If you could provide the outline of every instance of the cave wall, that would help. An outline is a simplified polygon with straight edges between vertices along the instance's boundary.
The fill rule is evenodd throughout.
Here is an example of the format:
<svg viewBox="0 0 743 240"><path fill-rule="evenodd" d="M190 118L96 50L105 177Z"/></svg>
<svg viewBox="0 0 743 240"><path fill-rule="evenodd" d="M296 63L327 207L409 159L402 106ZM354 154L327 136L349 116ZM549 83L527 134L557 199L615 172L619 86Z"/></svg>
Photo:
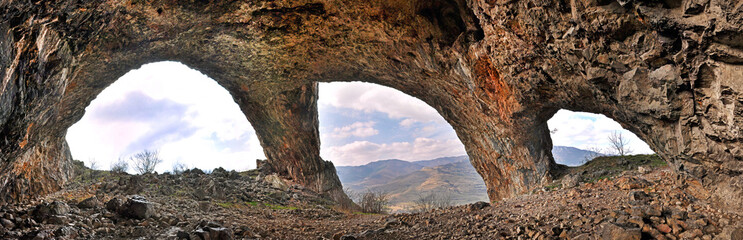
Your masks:
<svg viewBox="0 0 743 240"><path fill-rule="evenodd" d="M228 90L256 130L272 170L299 183L342 200L341 186L331 163L320 158L317 125L317 82L364 81L396 88L433 106L454 128L487 186L492 201L528 192L543 183L550 181L558 166L553 162L547 120L560 108L608 115L644 140L680 174L687 176L710 191L706 195L728 209L742 209L743 183L743 29L743 4L720 0L667 0L663 1L605 0L486 0L395 0L165 1L62 1L0 1L0 132L0 197L7 202L45 194L59 189L70 176L70 156L64 140L66 129L82 117L85 108L96 95L126 72L149 62L166 60L179 61L211 77Z"/></svg>

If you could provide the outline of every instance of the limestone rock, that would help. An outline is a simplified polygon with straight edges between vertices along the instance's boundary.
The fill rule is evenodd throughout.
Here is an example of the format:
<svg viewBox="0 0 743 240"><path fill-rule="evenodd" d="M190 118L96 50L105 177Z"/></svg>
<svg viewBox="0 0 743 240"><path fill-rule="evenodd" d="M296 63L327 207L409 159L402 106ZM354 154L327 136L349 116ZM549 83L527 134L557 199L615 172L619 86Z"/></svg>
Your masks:
<svg viewBox="0 0 743 240"><path fill-rule="evenodd" d="M124 204L120 210L120 213L125 216L138 219L145 219L150 217L154 212L153 208L152 203L148 202L144 197L135 195L127 199L127 200Z"/></svg>
<svg viewBox="0 0 743 240"><path fill-rule="evenodd" d="M272 174L264 177L263 180L269 183L274 187L278 189L282 189L285 190L289 188L289 185L282 179L277 175L276 174Z"/></svg>

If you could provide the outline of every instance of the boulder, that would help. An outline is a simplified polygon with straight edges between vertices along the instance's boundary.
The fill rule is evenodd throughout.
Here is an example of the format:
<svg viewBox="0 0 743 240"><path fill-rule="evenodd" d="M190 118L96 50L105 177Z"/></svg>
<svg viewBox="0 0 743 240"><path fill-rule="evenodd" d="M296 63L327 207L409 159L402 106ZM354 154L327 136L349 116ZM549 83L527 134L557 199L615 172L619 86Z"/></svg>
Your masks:
<svg viewBox="0 0 743 240"><path fill-rule="evenodd" d="M44 203L37 205L33 212L34 219L40 222L46 220L52 216L59 215L64 215L70 212L70 207L66 203L59 201L55 201L51 203Z"/></svg>
<svg viewBox="0 0 743 240"><path fill-rule="evenodd" d="M230 240L234 239L234 234L232 230L224 227L220 224L215 222L209 221L201 221L197 226L197 228L191 233L196 237L193 239L214 240Z"/></svg>
<svg viewBox="0 0 743 240"><path fill-rule="evenodd" d="M490 206L490 203L481 201L479 201L469 205L468 209L471 211L475 211L483 209Z"/></svg>
<svg viewBox="0 0 743 240"><path fill-rule="evenodd" d="M124 202L119 198L112 198L105 204L105 208L110 211L118 213L122 207Z"/></svg>
<svg viewBox="0 0 743 240"><path fill-rule="evenodd" d="M580 183L582 180L582 176L579 174L569 174L563 178L562 183L564 188L568 188L577 187Z"/></svg>
<svg viewBox="0 0 743 240"><path fill-rule="evenodd" d="M15 227L15 223L14 225L13 221L3 218L1 219L0 220L0 225L6 228L7 229L13 229Z"/></svg>
<svg viewBox="0 0 743 240"><path fill-rule="evenodd" d="M78 207L82 209L100 208L102 205L101 201L95 196L93 196L91 197L86 199L77 204Z"/></svg>
<svg viewBox="0 0 743 240"><path fill-rule="evenodd" d="M148 202L145 198L141 196L136 195L127 199L123 206L120 210L120 214L131 218L140 219L145 219L150 217L154 212L153 208L152 203Z"/></svg>
<svg viewBox="0 0 743 240"><path fill-rule="evenodd" d="M640 240L642 236L641 233L641 229L636 227L621 226L616 224L610 223L606 223L601 226L600 234L601 239L608 240Z"/></svg>
<svg viewBox="0 0 743 240"><path fill-rule="evenodd" d="M728 226L724 228L723 229L721 233L714 238L716 240L738 240L743 239L743 226L738 225L740 226Z"/></svg>
<svg viewBox="0 0 743 240"><path fill-rule="evenodd" d="M289 189L290 186L280 177L276 174L272 174L270 175L264 177L266 178L263 178L264 181L271 184L273 187L278 189L285 190Z"/></svg>
<svg viewBox="0 0 743 240"><path fill-rule="evenodd" d="M118 214L125 217L137 219L144 219L148 218L154 214L154 209L152 203L147 201L143 196L133 195L124 200L120 198L113 198L106 203L106 209L110 211Z"/></svg>

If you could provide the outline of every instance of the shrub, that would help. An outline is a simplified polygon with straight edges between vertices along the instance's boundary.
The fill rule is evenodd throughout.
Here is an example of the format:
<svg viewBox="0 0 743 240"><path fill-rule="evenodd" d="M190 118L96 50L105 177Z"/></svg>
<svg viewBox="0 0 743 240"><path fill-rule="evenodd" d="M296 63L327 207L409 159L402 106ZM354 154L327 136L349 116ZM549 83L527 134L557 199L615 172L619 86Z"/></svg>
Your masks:
<svg viewBox="0 0 743 240"><path fill-rule="evenodd" d="M126 172L128 169L129 168L128 163L124 158L120 157L117 161L112 163L110 167L110 168L112 172L121 173Z"/></svg>
<svg viewBox="0 0 743 240"><path fill-rule="evenodd" d="M130 160L133 164L134 169L138 174L152 173L157 165L163 161L159 157L159 152L156 150L153 151L149 150L144 150L141 152L137 153L130 157Z"/></svg>
<svg viewBox="0 0 743 240"><path fill-rule="evenodd" d="M360 197L358 204L362 209L363 212L368 213L384 213L386 208L389 203L389 194L385 192L379 191L374 191L368 190L367 192L363 193Z"/></svg>
<svg viewBox="0 0 743 240"><path fill-rule="evenodd" d="M440 208L448 207L453 205L452 196L451 192L447 192L443 193L439 193L419 194L417 199L414 201L415 207L414 211L419 212L423 212L435 209Z"/></svg>
<svg viewBox="0 0 743 240"><path fill-rule="evenodd" d="M172 167L172 173L175 174L181 174L185 172L188 168L187 165L177 161L177 162L174 163Z"/></svg>

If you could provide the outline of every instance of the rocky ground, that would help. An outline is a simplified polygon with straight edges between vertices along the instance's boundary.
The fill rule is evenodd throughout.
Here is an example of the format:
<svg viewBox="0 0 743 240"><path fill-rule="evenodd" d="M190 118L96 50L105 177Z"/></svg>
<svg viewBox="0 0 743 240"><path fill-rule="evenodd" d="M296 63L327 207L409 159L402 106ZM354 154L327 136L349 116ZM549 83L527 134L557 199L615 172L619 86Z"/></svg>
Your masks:
<svg viewBox="0 0 743 240"><path fill-rule="evenodd" d="M309 191L258 171L238 172L216 169L207 174L199 170L190 170L180 174L160 174L134 175L79 169L78 176L66 189L41 199L0 208L0 238L5 239L743 239L742 216L717 211L705 200L708 195L695 180L673 173L664 167L654 168L650 165L600 178L587 171L570 170L565 178L531 194L491 204L482 202L413 214L375 215L343 210Z"/></svg>

